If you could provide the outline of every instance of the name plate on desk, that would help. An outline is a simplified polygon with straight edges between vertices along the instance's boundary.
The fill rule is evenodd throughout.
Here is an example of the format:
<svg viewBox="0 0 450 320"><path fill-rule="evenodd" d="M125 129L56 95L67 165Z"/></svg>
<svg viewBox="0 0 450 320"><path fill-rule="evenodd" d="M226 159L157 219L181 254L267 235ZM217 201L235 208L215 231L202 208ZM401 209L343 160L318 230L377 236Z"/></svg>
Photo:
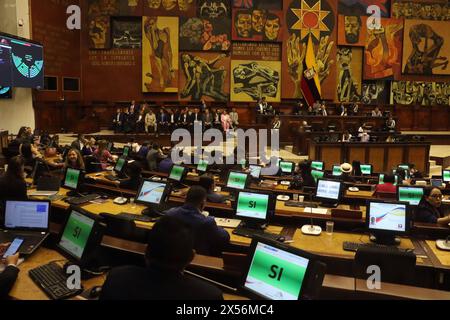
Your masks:
<svg viewBox="0 0 450 320"><path fill-rule="evenodd" d="M362 219L362 211L354 210L349 210L334 208L332 209L331 210L331 215L332 217L343 218L359 220Z"/></svg>

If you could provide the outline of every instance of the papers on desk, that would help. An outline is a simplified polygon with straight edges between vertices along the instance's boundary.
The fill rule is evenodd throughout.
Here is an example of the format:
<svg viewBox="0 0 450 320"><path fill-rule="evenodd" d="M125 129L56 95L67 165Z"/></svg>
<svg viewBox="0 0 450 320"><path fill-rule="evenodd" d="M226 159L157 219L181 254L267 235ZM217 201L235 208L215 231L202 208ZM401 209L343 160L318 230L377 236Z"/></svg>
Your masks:
<svg viewBox="0 0 450 320"><path fill-rule="evenodd" d="M328 209L324 208L317 208L305 207L304 209L304 213L308 213L321 214L326 215L328 213Z"/></svg>
<svg viewBox="0 0 450 320"><path fill-rule="evenodd" d="M54 196L58 194L58 191L34 191L27 194L30 196L47 196L47 197Z"/></svg>

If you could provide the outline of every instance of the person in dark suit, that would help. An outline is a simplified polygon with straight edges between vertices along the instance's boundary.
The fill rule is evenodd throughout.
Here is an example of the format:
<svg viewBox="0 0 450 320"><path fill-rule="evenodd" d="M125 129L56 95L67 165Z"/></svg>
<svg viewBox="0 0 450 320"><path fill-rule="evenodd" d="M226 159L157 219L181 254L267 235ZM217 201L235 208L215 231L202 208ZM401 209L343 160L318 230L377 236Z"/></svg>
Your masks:
<svg viewBox="0 0 450 320"><path fill-rule="evenodd" d="M199 181L199 186L203 187L207 192L207 201L215 203L224 203L227 201L227 197L221 194L215 192L215 183L214 179L210 176L205 174L205 175L200 176Z"/></svg>
<svg viewBox="0 0 450 320"><path fill-rule="evenodd" d="M113 128L114 132L121 132L123 129L124 117L124 113L123 113L121 108L118 108L113 120Z"/></svg>
<svg viewBox="0 0 450 320"><path fill-rule="evenodd" d="M424 189L424 195L416 211L415 216L415 221L418 222L432 223L436 224L447 225L450 221L450 216L445 214L442 205L442 200L443 196L441 190L438 188L434 188L430 189Z"/></svg>
<svg viewBox="0 0 450 320"><path fill-rule="evenodd" d="M162 151L157 143L153 143L152 147L148 152L146 157L148 168L151 171L157 170L159 162L166 157Z"/></svg>
<svg viewBox="0 0 450 320"><path fill-rule="evenodd" d="M17 254L11 256L5 257L4 263L6 267L2 273L0 273L0 300L3 300L7 298L9 293L13 286L18 276L19 270L17 267L19 256L18 252ZM2 257L8 248L10 244L6 243L4 244L0 244L0 257Z"/></svg>
<svg viewBox="0 0 450 320"><path fill-rule="evenodd" d="M168 117L163 108L161 108L156 118L157 119L158 127L158 131L160 134L164 134L168 132Z"/></svg>
<svg viewBox="0 0 450 320"><path fill-rule="evenodd" d="M77 139L75 140L71 143L71 147L72 149L76 149L81 152L86 142L86 140L84 134L78 134Z"/></svg>
<svg viewBox="0 0 450 320"><path fill-rule="evenodd" d="M122 179L119 181L120 185L120 188L137 191L139 188L143 179L142 176L142 168L140 164L136 161L135 161L126 166L125 171L127 177L126 179Z"/></svg>
<svg viewBox="0 0 450 320"><path fill-rule="evenodd" d="M155 224L150 232L146 254L147 267L126 266L113 269L109 274L103 286L99 300L223 300L222 291L210 284L188 275L184 274L184 269L193 259L195 255L194 248L194 240L191 230L180 219L169 216L164 216Z"/></svg>
<svg viewBox="0 0 450 320"><path fill-rule="evenodd" d="M171 133L177 126L177 124L179 120L179 115L178 111L174 111L173 109L169 109L167 117L168 127L169 133Z"/></svg>
<svg viewBox="0 0 450 320"><path fill-rule="evenodd" d="M223 250L228 246L230 237L228 233L222 228L218 227L213 217L205 217L202 213L206 203L207 197L207 192L202 186L192 186L188 192L183 206L171 209L166 212L167 215L179 218L190 226L194 233L195 244L194 246L196 251L200 254L214 256L220 256Z"/></svg>
<svg viewBox="0 0 450 320"><path fill-rule="evenodd" d="M8 168L5 174L0 177L0 207L3 200L27 200L27 186L24 177L24 159L20 156L15 156L9 160L8 164Z"/></svg>

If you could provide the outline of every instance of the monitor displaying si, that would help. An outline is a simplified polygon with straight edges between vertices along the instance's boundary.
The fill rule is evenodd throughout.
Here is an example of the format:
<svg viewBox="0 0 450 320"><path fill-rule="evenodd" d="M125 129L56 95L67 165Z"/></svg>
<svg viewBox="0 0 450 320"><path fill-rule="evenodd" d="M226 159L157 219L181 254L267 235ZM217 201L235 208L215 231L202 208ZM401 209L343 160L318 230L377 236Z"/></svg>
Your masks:
<svg viewBox="0 0 450 320"><path fill-rule="evenodd" d="M362 175L371 175L372 173L372 165L370 164L361 164L360 167Z"/></svg>
<svg viewBox="0 0 450 320"><path fill-rule="evenodd" d="M324 162L320 161L312 161L311 164L311 168L319 171L323 171L324 169Z"/></svg>
<svg viewBox="0 0 450 320"><path fill-rule="evenodd" d="M341 194L342 190L342 183L339 181L319 179L318 182L315 196L318 200L326 202L338 202L340 199Z"/></svg>
<svg viewBox="0 0 450 320"><path fill-rule="evenodd" d="M4 227L7 229L38 230L47 231L49 226L49 214L51 205L49 201L17 201L7 200L5 204L4 219Z"/></svg>
<svg viewBox="0 0 450 320"><path fill-rule="evenodd" d="M316 184L318 180L318 179L323 178L325 173L326 172L315 170L311 170L311 174L315 180Z"/></svg>
<svg viewBox="0 0 450 320"><path fill-rule="evenodd" d="M247 181L248 177L248 174L240 172L230 171L228 177L226 186L229 188L237 189L242 190L246 188Z"/></svg>
<svg viewBox="0 0 450 320"><path fill-rule="evenodd" d="M242 287L250 294L256 296L256 298L274 300L298 300L303 298L307 290L307 283L313 264L312 257L307 253L295 248L281 245L267 240L259 240L258 238L253 240L247 269L243 276Z"/></svg>
<svg viewBox="0 0 450 320"><path fill-rule="evenodd" d="M122 157L124 157L125 158L129 156L130 152L130 147L128 146L124 146L123 151Z"/></svg>
<svg viewBox="0 0 450 320"><path fill-rule="evenodd" d="M418 206L424 194L424 190L422 187L402 186L398 186L397 194L398 198L398 201L407 202L411 205L414 206Z"/></svg>
<svg viewBox="0 0 450 320"><path fill-rule="evenodd" d="M284 161L280 161L279 166L280 168L282 173L288 174L292 174L292 171L293 173L295 167L293 162Z"/></svg>
<svg viewBox="0 0 450 320"><path fill-rule="evenodd" d="M122 173L127 162L128 161L124 158L122 157L118 159L114 168L114 171L117 173Z"/></svg>
<svg viewBox="0 0 450 320"><path fill-rule="evenodd" d="M250 165L249 168L251 177L257 179L259 179L262 170L262 166L256 165Z"/></svg>
<svg viewBox="0 0 450 320"><path fill-rule="evenodd" d="M442 177L444 182L450 182L450 170L443 170L442 173Z"/></svg>
<svg viewBox="0 0 450 320"><path fill-rule="evenodd" d="M202 159L200 160L199 161L197 167L197 171L202 172L206 172L208 167L208 161L203 159Z"/></svg>
<svg viewBox="0 0 450 320"><path fill-rule="evenodd" d="M267 220L269 211L270 202L270 198L269 194L244 192L239 192L236 207L236 217L239 218L250 219L263 220Z"/></svg>
<svg viewBox="0 0 450 320"><path fill-rule="evenodd" d="M75 191L79 189L81 180L82 173L81 170L71 168L67 168L65 174L62 187Z"/></svg>
<svg viewBox="0 0 450 320"><path fill-rule="evenodd" d="M93 253L101 241L102 236L99 224L93 216L79 208L72 208L71 212L61 233L60 238L57 244L57 248L61 250L64 255L68 256L70 260L78 262L83 265L88 261L89 257L94 255Z"/></svg>
<svg viewBox="0 0 450 320"><path fill-rule="evenodd" d="M183 179L186 172L186 168L182 166L178 165L173 165L169 176L169 179L173 181L181 182Z"/></svg>
<svg viewBox="0 0 450 320"><path fill-rule="evenodd" d="M332 175L335 176L340 176L342 175L342 171L341 170L340 165L334 165L332 169Z"/></svg>
<svg viewBox="0 0 450 320"><path fill-rule="evenodd" d="M169 184L162 182L156 182L149 180L144 180L141 185L137 193L136 199L136 203L147 205L159 205L165 201L167 197L170 193L170 189Z"/></svg>
<svg viewBox="0 0 450 320"><path fill-rule="evenodd" d="M366 222L369 230L386 232L397 233L406 233L409 229L409 214L408 205L405 203L382 201L378 201L370 200L367 205Z"/></svg>

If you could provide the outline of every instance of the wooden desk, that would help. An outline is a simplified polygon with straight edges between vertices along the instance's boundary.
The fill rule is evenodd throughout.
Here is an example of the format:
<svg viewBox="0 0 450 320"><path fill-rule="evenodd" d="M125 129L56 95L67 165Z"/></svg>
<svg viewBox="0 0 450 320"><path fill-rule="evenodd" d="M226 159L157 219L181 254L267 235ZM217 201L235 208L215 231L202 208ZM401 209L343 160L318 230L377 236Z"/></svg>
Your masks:
<svg viewBox="0 0 450 320"><path fill-rule="evenodd" d="M416 169L426 174L429 172L429 159L430 143L425 142L403 143L391 143L373 142L367 143L349 142L323 143L311 142L309 153L310 158L319 161L325 161L325 170L331 170L333 165L345 162L351 162L356 160L362 163L368 163L373 164L373 168L374 172L388 172L394 167L401 163L415 163Z"/></svg>

